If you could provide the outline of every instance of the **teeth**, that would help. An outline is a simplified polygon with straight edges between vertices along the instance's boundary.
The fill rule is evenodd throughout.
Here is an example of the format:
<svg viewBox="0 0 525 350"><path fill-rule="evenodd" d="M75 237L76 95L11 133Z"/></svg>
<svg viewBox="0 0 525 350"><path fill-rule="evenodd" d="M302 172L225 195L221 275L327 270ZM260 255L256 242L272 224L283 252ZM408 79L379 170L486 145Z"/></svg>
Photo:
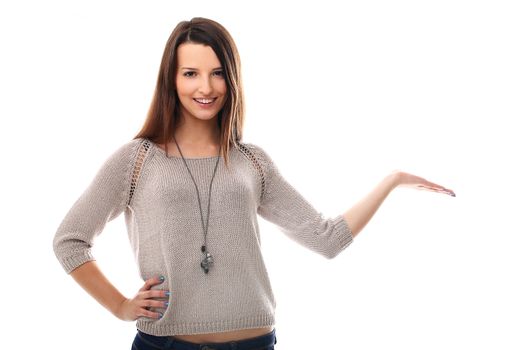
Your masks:
<svg viewBox="0 0 525 350"><path fill-rule="evenodd" d="M214 99L194 99L197 101L201 103L205 103L206 104L210 103L214 101Z"/></svg>

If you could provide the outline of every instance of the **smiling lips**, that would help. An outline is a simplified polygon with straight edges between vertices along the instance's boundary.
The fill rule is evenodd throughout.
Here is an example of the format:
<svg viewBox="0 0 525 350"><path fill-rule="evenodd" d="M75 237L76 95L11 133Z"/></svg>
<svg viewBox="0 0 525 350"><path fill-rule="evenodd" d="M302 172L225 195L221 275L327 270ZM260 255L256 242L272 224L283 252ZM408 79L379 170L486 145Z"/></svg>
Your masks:
<svg viewBox="0 0 525 350"><path fill-rule="evenodd" d="M201 104L206 104L204 105L210 104L216 100L218 98L206 99L196 99L194 98L195 101Z"/></svg>

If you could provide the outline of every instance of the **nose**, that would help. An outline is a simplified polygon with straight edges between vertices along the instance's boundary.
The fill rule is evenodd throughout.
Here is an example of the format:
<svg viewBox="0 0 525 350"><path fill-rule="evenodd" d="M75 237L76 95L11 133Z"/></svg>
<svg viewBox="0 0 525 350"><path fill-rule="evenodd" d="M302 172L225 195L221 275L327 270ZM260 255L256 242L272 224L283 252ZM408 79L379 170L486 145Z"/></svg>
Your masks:
<svg viewBox="0 0 525 350"><path fill-rule="evenodd" d="M212 90L213 90L210 78L206 77L203 77L199 89L200 93L206 96L210 94L211 94Z"/></svg>

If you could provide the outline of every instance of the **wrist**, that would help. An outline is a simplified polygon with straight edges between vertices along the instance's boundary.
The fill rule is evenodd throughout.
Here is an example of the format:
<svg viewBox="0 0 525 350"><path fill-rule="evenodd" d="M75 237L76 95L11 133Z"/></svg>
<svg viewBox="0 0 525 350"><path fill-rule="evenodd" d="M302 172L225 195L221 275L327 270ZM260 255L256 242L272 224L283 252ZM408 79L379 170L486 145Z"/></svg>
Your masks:
<svg viewBox="0 0 525 350"><path fill-rule="evenodd" d="M397 187L400 183L401 172L400 174L400 172L396 170L386 176L385 181L389 190L390 191L391 191Z"/></svg>
<svg viewBox="0 0 525 350"><path fill-rule="evenodd" d="M110 307L110 311L111 311L113 315L120 318L122 309L122 307L124 304L128 299L124 297L120 298L119 298L115 304Z"/></svg>

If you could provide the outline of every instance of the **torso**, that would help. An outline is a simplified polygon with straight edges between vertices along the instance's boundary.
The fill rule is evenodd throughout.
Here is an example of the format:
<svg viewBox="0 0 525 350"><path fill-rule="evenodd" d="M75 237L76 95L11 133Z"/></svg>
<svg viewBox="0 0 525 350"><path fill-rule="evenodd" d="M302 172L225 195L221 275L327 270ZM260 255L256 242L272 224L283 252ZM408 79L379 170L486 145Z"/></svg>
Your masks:
<svg viewBox="0 0 525 350"><path fill-rule="evenodd" d="M237 341L260 336L270 333L274 329L271 325L270 327L257 328L249 329L245 329L227 332L216 333L212 333L189 335L178 335L172 337L176 339L193 343L216 343L233 341Z"/></svg>
<svg viewBox="0 0 525 350"><path fill-rule="evenodd" d="M273 327L269 327L242 329L229 332L194 334L182 334L171 336L173 338L192 343L220 343L232 341L241 340L258 337L270 333L273 329ZM201 150L188 150L188 154L184 154L185 157L210 157L215 156L219 153L219 148L211 148L213 149ZM174 143L169 143L169 148L168 157L180 157L177 147ZM164 144L154 144L165 152Z"/></svg>
<svg viewBox="0 0 525 350"><path fill-rule="evenodd" d="M193 343L218 343L232 341L237 341L261 336L269 333L273 330L273 326L259 328L243 329L234 331L215 333L211 333L188 335L181 335L171 336L175 339ZM188 157L207 157L216 156L218 153L218 148L213 149L201 150L190 150L183 156ZM168 156L173 157L180 157L177 147L174 143L169 143L169 149ZM154 144L158 147L164 151L163 144Z"/></svg>

